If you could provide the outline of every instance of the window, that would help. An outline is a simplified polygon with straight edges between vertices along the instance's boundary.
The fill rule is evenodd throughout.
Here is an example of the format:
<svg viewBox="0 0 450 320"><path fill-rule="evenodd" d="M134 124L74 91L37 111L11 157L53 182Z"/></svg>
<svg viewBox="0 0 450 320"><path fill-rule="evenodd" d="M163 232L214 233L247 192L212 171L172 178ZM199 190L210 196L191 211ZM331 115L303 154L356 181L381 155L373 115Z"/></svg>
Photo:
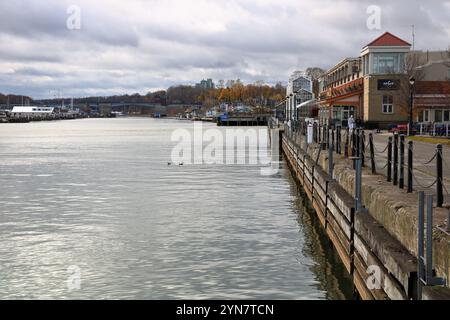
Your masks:
<svg viewBox="0 0 450 320"><path fill-rule="evenodd" d="M383 96L382 112L385 113L389 114L393 113L393 96L389 95L387 95Z"/></svg>
<svg viewBox="0 0 450 320"><path fill-rule="evenodd" d="M423 112L423 116L424 122L429 122L429 110L424 110Z"/></svg>
<svg viewBox="0 0 450 320"><path fill-rule="evenodd" d="M442 111L444 112L444 117L443 121L445 122L449 122L450 120L450 110L446 110Z"/></svg>
<svg viewBox="0 0 450 320"><path fill-rule="evenodd" d="M444 117L442 117L443 113L442 115L442 110L435 110L435 122L439 122L438 123L442 122L442 118Z"/></svg>
<svg viewBox="0 0 450 320"><path fill-rule="evenodd" d="M404 54L400 53L373 53L373 74L383 74L398 73L402 72L404 64Z"/></svg>

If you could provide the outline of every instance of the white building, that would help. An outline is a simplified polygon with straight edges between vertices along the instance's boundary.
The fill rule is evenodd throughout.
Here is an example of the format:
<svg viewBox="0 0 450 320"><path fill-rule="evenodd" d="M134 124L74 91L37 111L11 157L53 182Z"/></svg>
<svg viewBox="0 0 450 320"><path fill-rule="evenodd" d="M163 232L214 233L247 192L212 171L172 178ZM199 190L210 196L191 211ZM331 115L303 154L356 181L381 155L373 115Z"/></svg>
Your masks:
<svg viewBox="0 0 450 320"><path fill-rule="evenodd" d="M296 112L296 107L301 104L312 99L313 99L313 86L312 79L308 76L302 71L296 71L290 76L289 82L287 86L286 109L286 120L298 118Z"/></svg>

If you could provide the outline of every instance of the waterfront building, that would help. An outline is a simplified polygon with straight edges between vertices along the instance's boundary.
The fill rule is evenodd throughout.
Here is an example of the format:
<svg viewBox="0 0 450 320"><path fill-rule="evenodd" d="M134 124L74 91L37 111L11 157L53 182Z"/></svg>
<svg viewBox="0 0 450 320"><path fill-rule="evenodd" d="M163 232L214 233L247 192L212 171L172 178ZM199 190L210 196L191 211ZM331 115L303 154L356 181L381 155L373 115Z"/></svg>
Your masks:
<svg viewBox="0 0 450 320"><path fill-rule="evenodd" d="M386 32L362 48L361 53L359 57L345 59L329 70L321 80L320 104L321 108L319 114L321 123L324 123L347 126L347 119L352 115L359 123L363 123L368 127L384 127L390 124L407 121L408 116L409 92L409 77L405 71L406 57L412 45L390 33Z"/></svg>
<svg viewBox="0 0 450 320"><path fill-rule="evenodd" d="M418 123L429 125L437 124L438 125L450 125L450 81L420 81L415 84L414 93L414 106L413 119Z"/></svg>
<svg viewBox="0 0 450 320"><path fill-rule="evenodd" d="M378 127L385 128L390 125L408 122L411 105L411 89L414 93L413 114L413 122L428 123L449 123L450 103L449 94L450 82L450 55L448 51L427 52L419 51L410 51L411 45L407 42L390 33L386 32L382 35L362 48L360 56L356 57L346 58L330 69L319 80L319 123L347 126L347 121L350 116L354 117L359 124L363 124L368 128ZM416 81L412 87L411 77Z"/></svg>
<svg viewBox="0 0 450 320"><path fill-rule="evenodd" d="M313 99L312 87L313 87L312 79L308 76L302 71L295 71L291 76L288 83L286 91L285 112L287 119L298 119L297 107L303 103L309 101Z"/></svg>
<svg viewBox="0 0 450 320"><path fill-rule="evenodd" d="M446 126L450 124L450 51L440 51L430 52L413 52L414 60L419 61L420 66L415 69L415 75L416 81L413 88L414 96L413 118L415 122L427 125L444 125Z"/></svg>
<svg viewBox="0 0 450 320"><path fill-rule="evenodd" d="M363 81L361 69L361 59L349 57L345 59L329 70L319 80L320 102L319 115L319 119L322 124L329 124L331 122L336 125L347 126L347 121L351 116L355 117L360 115L362 109L361 107L363 99Z"/></svg>

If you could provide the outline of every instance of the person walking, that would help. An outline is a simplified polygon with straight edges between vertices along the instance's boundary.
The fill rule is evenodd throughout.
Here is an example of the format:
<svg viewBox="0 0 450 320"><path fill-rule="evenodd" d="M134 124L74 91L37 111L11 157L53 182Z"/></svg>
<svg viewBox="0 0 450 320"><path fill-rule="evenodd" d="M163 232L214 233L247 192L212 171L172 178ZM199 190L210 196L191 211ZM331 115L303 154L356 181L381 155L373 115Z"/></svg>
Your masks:
<svg viewBox="0 0 450 320"><path fill-rule="evenodd" d="M353 119L353 115L351 115L348 120L348 124L349 132L350 136L351 136L355 128L356 123L355 122L354 117Z"/></svg>

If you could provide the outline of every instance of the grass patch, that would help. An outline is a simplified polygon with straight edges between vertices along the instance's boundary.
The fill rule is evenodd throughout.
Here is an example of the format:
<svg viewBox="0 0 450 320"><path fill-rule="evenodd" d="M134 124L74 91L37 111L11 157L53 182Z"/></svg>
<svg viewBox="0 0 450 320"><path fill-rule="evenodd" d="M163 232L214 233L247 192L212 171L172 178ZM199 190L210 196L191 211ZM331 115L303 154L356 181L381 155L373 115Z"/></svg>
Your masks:
<svg viewBox="0 0 450 320"><path fill-rule="evenodd" d="M437 137L416 136L412 136L407 138L414 141L419 141L434 144L440 144L450 146L450 140L449 138Z"/></svg>

